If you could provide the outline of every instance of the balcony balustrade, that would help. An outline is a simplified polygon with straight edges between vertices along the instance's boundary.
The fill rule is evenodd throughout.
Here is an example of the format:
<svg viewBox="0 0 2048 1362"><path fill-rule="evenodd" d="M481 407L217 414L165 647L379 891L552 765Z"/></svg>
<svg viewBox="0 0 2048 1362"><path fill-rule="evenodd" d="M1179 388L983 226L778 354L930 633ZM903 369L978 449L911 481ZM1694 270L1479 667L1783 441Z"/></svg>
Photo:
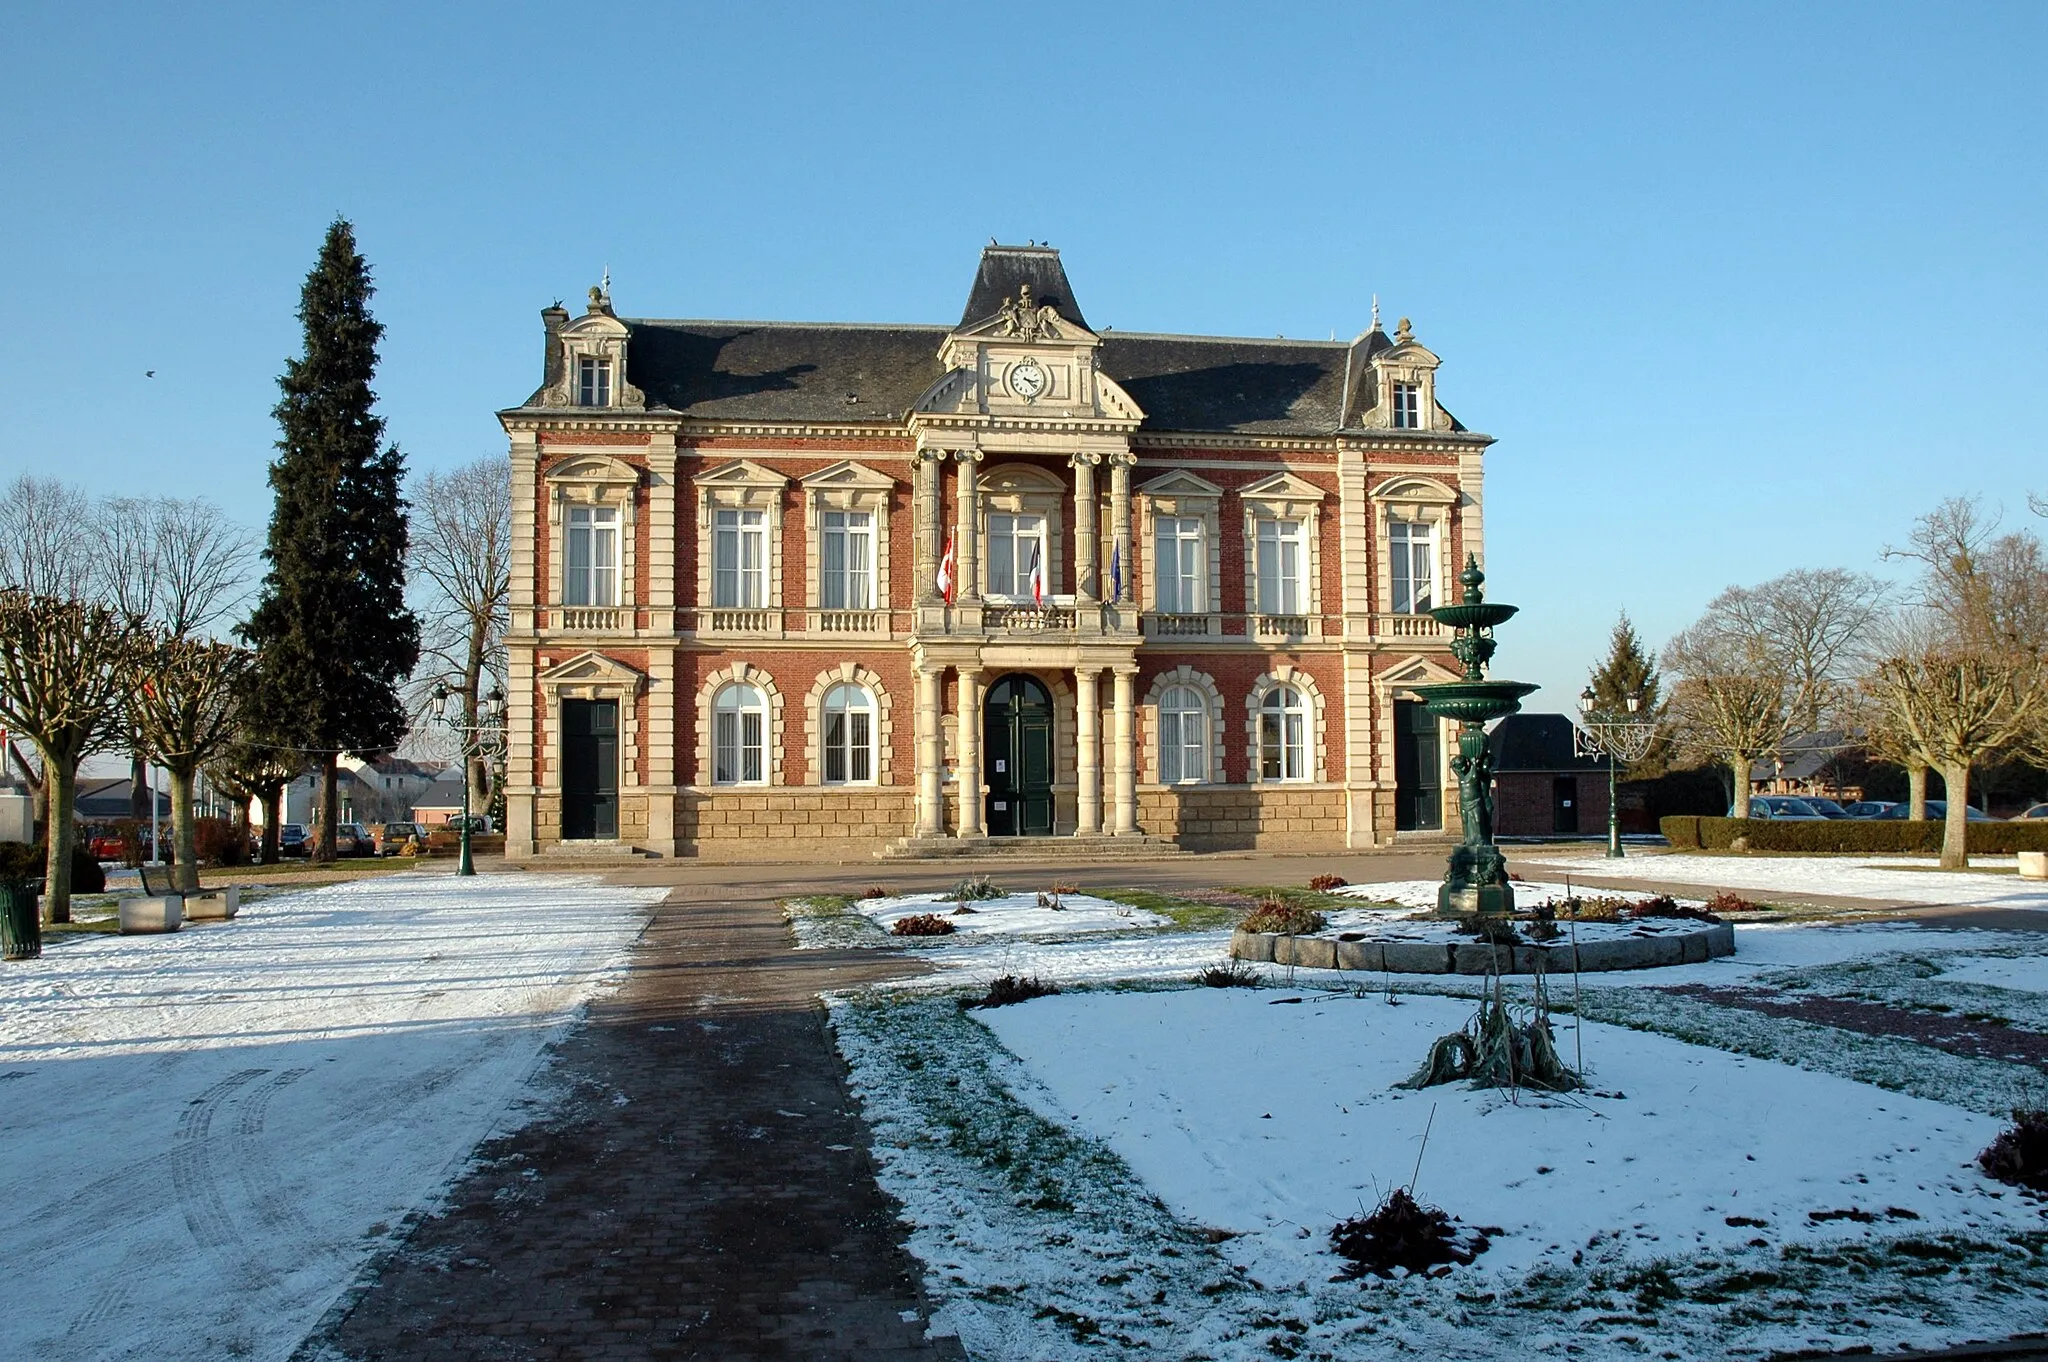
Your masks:
<svg viewBox="0 0 2048 1362"><path fill-rule="evenodd" d="M1405 639L1438 638L1445 634L1443 626L1431 616L1423 614L1378 614L1373 617L1374 622L1373 631L1376 636L1388 638Z"/></svg>
<svg viewBox="0 0 2048 1362"><path fill-rule="evenodd" d="M1167 637L1194 637L1207 636L1214 632L1212 617L1206 614L1157 614L1151 617L1151 632L1154 636Z"/></svg>
<svg viewBox="0 0 2048 1362"><path fill-rule="evenodd" d="M815 611L813 622L814 631L822 633L853 634L877 634L887 632L887 616L885 611L861 609L837 609Z"/></svg>
<svg viewBox="0 0 2048 1362"><path fill-rule="evenodd" d="M557 611L556 628L562 632L587 634L624 632L631 628L631 616L624 608L563 607Z"/></svg>
<svg viewBox="0 0 2048 1362"><path fill-rule="evenodd" d="M713 609L705 613L711 631L720 633L766 635L779 632L781 624L780 611L764 609Z"/></svg>
<svg viewBox="0 0 2048 1362"><path fill-rule="evenodd" d="M1309 617L1305 615L1282 615L1261 614L1253 616L1253 631L1256 638L1303 638L1309 634Z"/></svg>
<svg viewBox="0 0 2048 1362"><path fill-rule="evenodd" d="M985 630L1012 633L1032 633L1064 630L1071 631L1076 627L1075 612L1069 606L1003 605L990 604L983 607L982 619Z"/></svg>

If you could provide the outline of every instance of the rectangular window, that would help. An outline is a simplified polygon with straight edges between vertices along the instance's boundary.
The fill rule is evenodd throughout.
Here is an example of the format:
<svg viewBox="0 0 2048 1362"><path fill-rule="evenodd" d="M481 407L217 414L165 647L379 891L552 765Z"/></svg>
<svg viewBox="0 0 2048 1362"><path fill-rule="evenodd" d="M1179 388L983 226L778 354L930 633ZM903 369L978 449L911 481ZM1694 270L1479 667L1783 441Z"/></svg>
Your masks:
<svg viewBox="0 0 2048 1362"><path fill-rule="evenodd" d="M1205 711L1163 709L1160 714L1161 732L1161 777L1164 784L1200 782L1207 780L1207 739L1208 717Z"/></svg>
<svg viewBox="0 0 2048 1362"><path fill-rule="evenodd" d="M1429 523L1394 520L1389 525L1392 597L1392 611L1398 614L1426 614L1434 605L1435 526Z"/></svg>
<svg viewBox="0 0 2048 1362"><path fill-rule="evenodd" d="M763 779L763 715L756 709L729 710L716 711L714 726L714 782L722 784L741 783L760 783Z"/></svg>
<svg viewBox="0 0 2048 1362"><path fill-rule="evenodd" d="M1415 384L1395 383L1393 387L1393 424L1395 428L1420 429L1420 386Z"/></svg>
<svg viewBox="0 0 2048 1362"><path fill-rule="evenodd" d="M873 514L869 512L828 511L823 514L823 538L821 548L821 606L825 608L857 610L874 608L874 551Z"/></svg>
<svg viewBox="0 0 2048 1362"><path fill-rule="evenodd" d="M1261 714L1261 779L1269 781L1291 781L1306 779L1306 749L1305 716L1301 711L1276 712L1268 710Z"/></svg>
<svg viewBox="0 0 2048 1362"><path fill-rule="evenodd" d="M609 507L570 507L567 518L563 600L569 606L608 607L618 604L618 509Z"/></svg>
<svg viewBox="0 0 2048 1362"><path fill-rule="evenodd" d="M583 357L578 360L578 384L579 406L605 407L611 405L611 378L609 361L601 358Z"/></svg>
<svg viewBox="0 0 2048 1362"><path fill-rule="evenodd" d="M714 512L714 561L713 606L728 608L764 608L767 603L767 537L765 512L756 510L721 509Z"/></svg>
<svg viewBox="0 0 2048 1362"><path fill-rule="evenodd" d="M1257 594L1256 607L1258 613L1270 615L1298 615L1305 612L1305 526L1302 522L1262 519L1257 522L1256 553Z"/></svg>
<svg viewBox="0 0 2048 1362"><path fill-rule="evenodd" d="M1155 577L1158 611L1165 613L1198 614L1207 612L1208 604L1203 580L1205 563L1204 522L1200 517L1160 517L1155 522Z"/></svg>
<svg viewBox="0 0 2048 1362"><path fill-rule="evenodd" d="M1049 595L1052 579L1049 562L1045 561L1046 543L1045 517L1037 515L991 513L988 518L988 550L987 557L988 595L1028 600L1033 596L1031 576L1034 561L1040 564Z"/></svg>

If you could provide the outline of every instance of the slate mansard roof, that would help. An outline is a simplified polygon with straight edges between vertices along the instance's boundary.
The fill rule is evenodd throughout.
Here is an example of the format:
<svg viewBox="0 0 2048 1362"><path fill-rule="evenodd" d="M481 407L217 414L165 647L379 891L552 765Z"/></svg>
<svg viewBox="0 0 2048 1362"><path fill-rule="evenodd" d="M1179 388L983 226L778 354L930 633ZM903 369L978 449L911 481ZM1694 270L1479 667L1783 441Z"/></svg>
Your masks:
<svg viewBox="0 0 2048 1362"><path fill-rule="evenodd" d="M938 352L953 328L943 325L760 322L621 318L628 329L628 379L645 393L647 406L707 420L786 422L902 422L923 394L944 375ZM1104 332L1099 353L1100 370L1121 385L1146 413L1146 430L1286 436L1326 436L1355 423L1374 395L1371 356L1393 344L1377 327L1354 342ZM1022 284L1030 284L1034 299L1086 327L1056 251L1046 247L991 247L984 251L962 316L962 327L994 315Z"/></svg>

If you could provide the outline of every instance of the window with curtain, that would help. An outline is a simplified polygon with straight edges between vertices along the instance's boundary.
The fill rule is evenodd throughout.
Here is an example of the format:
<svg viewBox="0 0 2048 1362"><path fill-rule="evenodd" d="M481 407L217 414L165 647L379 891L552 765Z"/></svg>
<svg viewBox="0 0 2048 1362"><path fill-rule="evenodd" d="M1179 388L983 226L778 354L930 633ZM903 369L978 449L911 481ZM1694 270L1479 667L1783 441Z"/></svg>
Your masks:
<svg viewBox="0 0 2048 1362"><path fill-rule="evenodd" d="M569 507L566 527L563 602L572 606L607 607L619 604L618 577L618 543L619 511L614 507Z"/></svg>
<svg viewBox="0 0 2048 1362"><path fill-rule="evenodd" d="M1034 562L1041 563L1047 594L1051 593L1052 574L1046 558L1046 521L1043 515L991 513L988 518L987 573L989 596L1029 599L1033 596L1031 573Z"/></svg>
<svg viewBox="0 0 2048 1362"><path fill-rule="evenodd" d="M1395 520L1389 524L1390 556L1393 613L1419 614L1428 612L1434 605L1435 527L1432 523Z"/></svg>
<svg viewBox="0 0 2048 1362"><path fill-rule="evenodd" d="M761 608L767 606L767 538L766 513L760 510L722 509L714 510L713 606L731 608Z"/></svg>
<svg viewBox="0 0 2048 1362"><path fill-rule="evenodd" d="M1268 690L1261 703L1259 731L1261 779L1269 781L1308 780L1308 712L1305 697L1295 687L1282 685Z"/></svg>
<svg viewBox="0 0 2048 1362"><path fill-rule="evenodd" d="M723 687L715 697L713 711L713 784L753 784L765 782L768 711L766 696L759 688L745 683L734 683Z"/></svg>
<svg viewBox="0 0 2048 1362"><path fill-rule="evenodd" d="M1203 518L1166 516L1155 519L1155 571L1156 609L1163 613L1200 614L1209 609L1203 577L1206 560Z"/></svg>
<svg viewBox="0 0 2048 1362"><path fill-rule="evenodd" d="M820 605L832 609L871 609L875 606L874 579L874 514L866 511L825 511L822 518Z"/></svg>
<svg viewBox="0 0 2048 1362"><path fill-rule="evenodd" d="M1210 717L1205 696L1191 687L1177 686L1165 690L1159 702L1161 780L1165 785L1207 781L1209 774Z"/></svg>
<svg viewBox="0 0 2048 1362"><path fill-rule="evenodd" d="M1257 613L1272 615L1297 615L1305 613L1306 527L1303 522L1291 520L1259 519L1256 526Z"/></svg>
<svg viewBox="0 0 2048 1362"><path fill-rule="evenodd" d="M865 687L850 683L840 683L826 693L823 709L823 784L871 784L875 778L876 760L875 756L876 708L873 696Z"/></svg>

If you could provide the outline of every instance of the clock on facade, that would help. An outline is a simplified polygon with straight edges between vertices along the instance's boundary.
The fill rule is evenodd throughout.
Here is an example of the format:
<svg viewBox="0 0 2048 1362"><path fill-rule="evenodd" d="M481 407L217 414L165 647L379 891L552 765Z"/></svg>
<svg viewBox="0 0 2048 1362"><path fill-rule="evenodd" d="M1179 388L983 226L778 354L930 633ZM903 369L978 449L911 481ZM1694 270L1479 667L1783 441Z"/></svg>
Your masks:
<svg viewBox="0 0 2048 1362"><path fill-rule="evenodd" d="M1044 393L1049 385L1050 374L1036 360L1028 358L1013 365L1008 372L1008 385L1014 394L1027 401L1033 400Z"/></svg>

